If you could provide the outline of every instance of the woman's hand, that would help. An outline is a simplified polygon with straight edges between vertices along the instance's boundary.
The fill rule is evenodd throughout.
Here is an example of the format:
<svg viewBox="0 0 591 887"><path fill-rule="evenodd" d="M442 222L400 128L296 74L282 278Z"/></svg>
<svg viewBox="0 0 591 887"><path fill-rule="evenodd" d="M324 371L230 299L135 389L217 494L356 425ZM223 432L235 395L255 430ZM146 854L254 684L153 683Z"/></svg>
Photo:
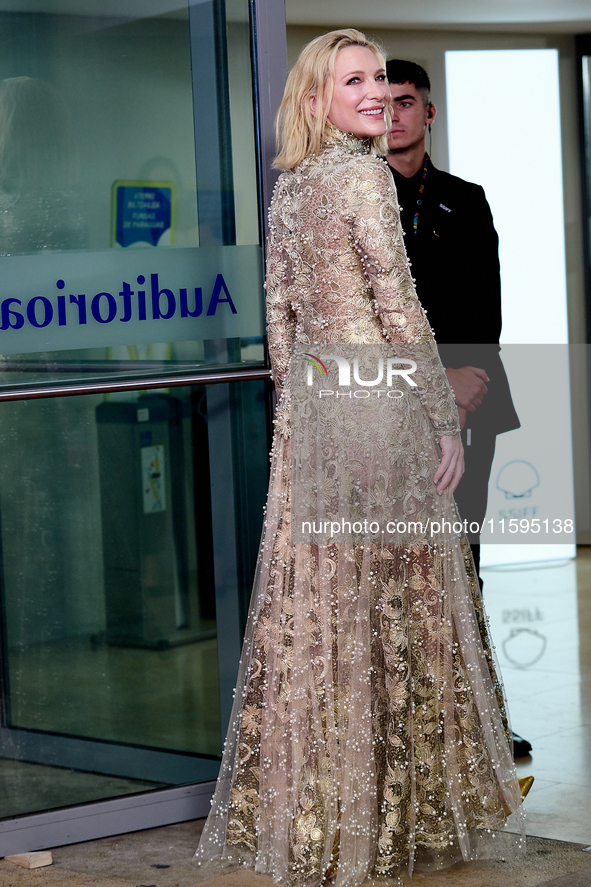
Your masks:
<svg viewBox="0 0 591 887"><path fill-rule="evenodd" d="M454 493L464 472L464 453L462 444L459 436L442 436L439 441L442 454L442 458L439 466L433 478L438 493L440 496L447 487L452 494Z"/></svg>

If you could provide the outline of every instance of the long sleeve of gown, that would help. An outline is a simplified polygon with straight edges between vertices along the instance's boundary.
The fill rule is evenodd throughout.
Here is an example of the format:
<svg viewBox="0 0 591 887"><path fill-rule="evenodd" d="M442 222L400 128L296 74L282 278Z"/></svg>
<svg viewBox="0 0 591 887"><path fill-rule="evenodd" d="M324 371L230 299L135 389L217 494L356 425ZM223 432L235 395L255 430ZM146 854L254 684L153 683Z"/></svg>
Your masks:
<svg viewBox="0 0 591 887"><path fill-rule="evenodd" d="M398 202L389 172L380 158L367 158L368 162L362 163L349 185L348 205L351 216L354 246L360 256L368 282L373 292L375 301L374 309L381 322L385 338L393 344L408 346L408 356L416 361L418 366L413 377L419 386L419 395L426 409L437 436L459 434L459 421L453 393L448 383L428 321L416 294L404 245Z"/></svg>
<svg viewBox="0 0 591 887"><path fill-rule="evenodd" d="M279 400L283 389L296 333L296 318L290 300L290 290L287 269L287 264L282 235L274 215L274 207L278 198L278 192L281 188L281 180L277 186L271 207L270 226L267 247L266 282L267 330L269 352L273 378Z"/></svg>

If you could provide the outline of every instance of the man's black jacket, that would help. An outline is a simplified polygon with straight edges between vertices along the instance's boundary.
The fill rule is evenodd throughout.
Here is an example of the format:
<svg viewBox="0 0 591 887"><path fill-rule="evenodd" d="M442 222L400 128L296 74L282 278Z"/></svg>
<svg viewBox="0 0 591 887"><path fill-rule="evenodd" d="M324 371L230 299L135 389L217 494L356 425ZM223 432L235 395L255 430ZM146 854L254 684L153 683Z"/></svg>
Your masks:
<svg viewBox="0 0 591 887"><path fill-rule="evenodd" d="M498 345L501 331L501 294L498 238L483 188L435 168L427 157L427 174L423 179L423 168L409 180L392 169L401 207L401 220L405 235L405 242L419 299L425 309L436 339L444 366L456 368L469 365L484 368L489 376L488 392L479 408L468 416L470 426L497 434L519 427ZM418 215L415 234L413 224L416 211ZM421 182L424 186L423 194L418 194Z"/></svg>

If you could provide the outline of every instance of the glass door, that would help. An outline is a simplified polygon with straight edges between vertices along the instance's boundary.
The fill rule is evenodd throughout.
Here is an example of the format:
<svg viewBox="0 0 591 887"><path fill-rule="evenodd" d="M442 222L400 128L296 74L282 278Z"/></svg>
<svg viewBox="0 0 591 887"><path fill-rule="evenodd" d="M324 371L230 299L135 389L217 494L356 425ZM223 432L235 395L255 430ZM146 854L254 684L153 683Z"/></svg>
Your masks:
<svg viewBox="0 0 591 887"><path fill-rule="evenodd" d="M0 855L59 844L59 834L44 825L68 819L67 842L204 814L208 802L187 805L185 786L215 780L231 701L266 492L269 435L268 382L263 335L262 255L253 80L251 9L248 0L156 1L143 16L134 0L103 4L84 0L62 5L14 0L0 12L0 432L0 585L2 724L0 730ZM87 823L94 803L103 818L105 800L128 810L146 808L152 793L183 811L131 816L74 833L64 808L84 804ZM23 815L37 826L21 838Z"/></svg>
<svg viewBox="0 0 591 887"><path fill-rule="evenodd" d="M4 817L146 789L209 780L216 777L222 741L222 706L231 693L231 668L219 669L237 660L231 621L226 615L217 629L216 557L234 597L231 608L238 633L256 551L266 482L267 440L263 381L180 387L113 400L100 395L3 402L0 438L0 505L4 720L0 736L0 769L22 789L0 795L0 816Z"/></svg>

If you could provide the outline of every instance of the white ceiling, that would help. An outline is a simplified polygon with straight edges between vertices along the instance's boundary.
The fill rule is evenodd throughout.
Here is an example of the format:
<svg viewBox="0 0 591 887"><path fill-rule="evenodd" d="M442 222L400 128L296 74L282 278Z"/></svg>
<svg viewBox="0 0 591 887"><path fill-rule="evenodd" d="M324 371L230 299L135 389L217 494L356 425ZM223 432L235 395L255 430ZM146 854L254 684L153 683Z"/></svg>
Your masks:
<svg viewBox="0 0 591 887"><path fill-rule="evenodd" d="M591 0L285 0L287 24L338 27L356 26L363 27L453 29L576 33L591 32ZM147 18L153 16L186 17L187 0L0 0L0 11L52 13L130 18ZM189 0L197 5L205 0ZM279 4L283 0L271 0ZM235 4L229 3L230 10Z"/></svg>
<svg viewBox="0 0 591 887"><path fill-rule="evenodd" d="M364 0L300 0L286 0L287 24L298 25L384 27L466 29L543 31L579 33L591 30L591 0Z"/></svg>

